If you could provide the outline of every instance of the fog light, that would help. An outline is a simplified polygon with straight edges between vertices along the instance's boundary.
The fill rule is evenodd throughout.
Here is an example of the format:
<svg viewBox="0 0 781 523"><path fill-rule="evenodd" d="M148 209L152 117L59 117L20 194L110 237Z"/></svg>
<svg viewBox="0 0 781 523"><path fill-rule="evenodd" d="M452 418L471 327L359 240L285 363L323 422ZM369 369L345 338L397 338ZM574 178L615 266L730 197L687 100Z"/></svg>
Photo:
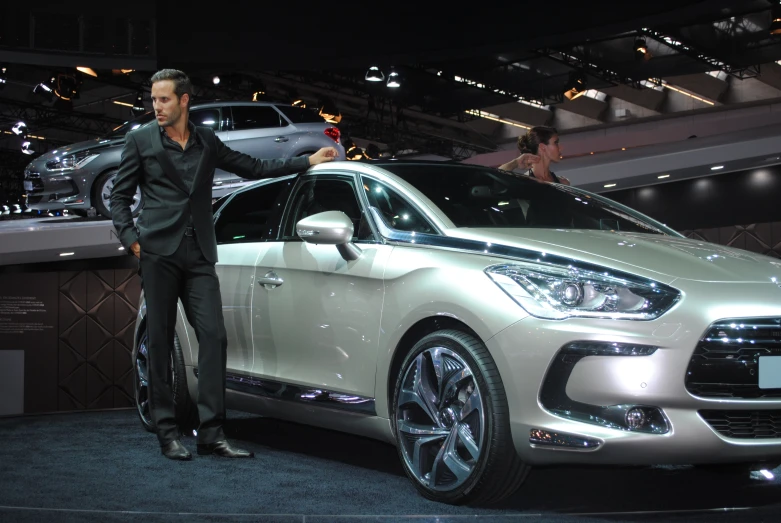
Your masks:
<svg viewBox="0 0 781 523"><path fill-rule="evenodd" d="M635 407L631 409L626 412L625 416L625 420L627 427L631 430L642 428L645 424L647 420L646 414L643 409Z"/></svg>

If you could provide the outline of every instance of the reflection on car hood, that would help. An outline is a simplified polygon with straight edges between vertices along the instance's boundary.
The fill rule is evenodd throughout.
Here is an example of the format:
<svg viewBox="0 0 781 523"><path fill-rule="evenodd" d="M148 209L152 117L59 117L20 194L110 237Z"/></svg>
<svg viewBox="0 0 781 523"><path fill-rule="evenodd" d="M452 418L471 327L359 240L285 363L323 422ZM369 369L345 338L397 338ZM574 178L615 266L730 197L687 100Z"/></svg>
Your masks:
<svg viewBox="0 0 781 523"><path fill-rule="evenodd" d="M47 161L56 157L60 157L89 149L94 150L124 143L124 137L117 139L108 139L102 138L89 140L76 143L65 146L59 147L42 155L37 159Z"/></svg>
<svg viewBox="0 0 781 523"><path fill-rule="evenodd" d="M781 262L773 258L729 247L696 240L658 235L594 230L512 229L489 229L459 228L446 231L449 236L529 249L581 260L630 272L636 272L640 269L652 278L654 274L668 276L667 283L678 278L698 281L721 282L768 282L775 277L781 283Z"/></svg>

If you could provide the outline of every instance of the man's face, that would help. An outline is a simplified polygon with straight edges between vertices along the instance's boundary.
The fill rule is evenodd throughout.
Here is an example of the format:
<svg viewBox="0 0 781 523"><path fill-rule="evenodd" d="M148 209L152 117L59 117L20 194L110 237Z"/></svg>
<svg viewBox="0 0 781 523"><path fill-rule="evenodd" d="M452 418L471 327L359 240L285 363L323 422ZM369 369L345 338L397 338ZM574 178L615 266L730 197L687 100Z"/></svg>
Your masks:
<svg viewBox="0 0 781 523"><path fill-rule="evenodd" d="M171 80L165 80L152 83L151 94L154 110L158 124L162 127L173 126L179 121L183 114L186 114L189 95L185 93L181 97L177 97L174 91L174 82Z"/></svg>

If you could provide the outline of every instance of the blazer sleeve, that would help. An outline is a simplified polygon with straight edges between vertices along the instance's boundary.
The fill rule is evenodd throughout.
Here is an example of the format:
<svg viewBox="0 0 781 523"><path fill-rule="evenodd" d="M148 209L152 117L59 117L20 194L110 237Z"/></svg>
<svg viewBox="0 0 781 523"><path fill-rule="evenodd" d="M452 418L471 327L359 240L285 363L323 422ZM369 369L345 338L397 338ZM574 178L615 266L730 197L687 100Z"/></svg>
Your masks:
<svg viewBox="0 0 781 523"><path fill-rule="evenodd" d="M287 159L259 159L231 149L222 142L217 136L213 135L216 142L216 167L247 179L257 179L283 176L288 174L305 171L309 166L309 155Z"/></svg>
<svg viewBox="0 0 781 523"><path fill-rule="evenodd" d="M118 171L115 180L114 186L110 196L112 220L121 244L127 249L140 238L134 223L131 210L133 199L141 178L142 170L140 153L133 133L129 133L126 137Z"/></svg>

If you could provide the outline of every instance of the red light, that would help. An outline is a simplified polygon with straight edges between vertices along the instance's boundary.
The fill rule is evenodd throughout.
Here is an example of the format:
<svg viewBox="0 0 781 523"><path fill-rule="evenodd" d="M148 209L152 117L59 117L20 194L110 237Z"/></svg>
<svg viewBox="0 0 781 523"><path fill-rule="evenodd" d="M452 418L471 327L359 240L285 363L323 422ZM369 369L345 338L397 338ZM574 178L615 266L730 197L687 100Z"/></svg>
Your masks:
<svg viewBox="0 0 781 523"><path fill-rule="evenodd" d="M338 128L334 127L329 127L324 130L325 134L335 142L338 144L340 140L340 134L341 134Z"/></svg>

